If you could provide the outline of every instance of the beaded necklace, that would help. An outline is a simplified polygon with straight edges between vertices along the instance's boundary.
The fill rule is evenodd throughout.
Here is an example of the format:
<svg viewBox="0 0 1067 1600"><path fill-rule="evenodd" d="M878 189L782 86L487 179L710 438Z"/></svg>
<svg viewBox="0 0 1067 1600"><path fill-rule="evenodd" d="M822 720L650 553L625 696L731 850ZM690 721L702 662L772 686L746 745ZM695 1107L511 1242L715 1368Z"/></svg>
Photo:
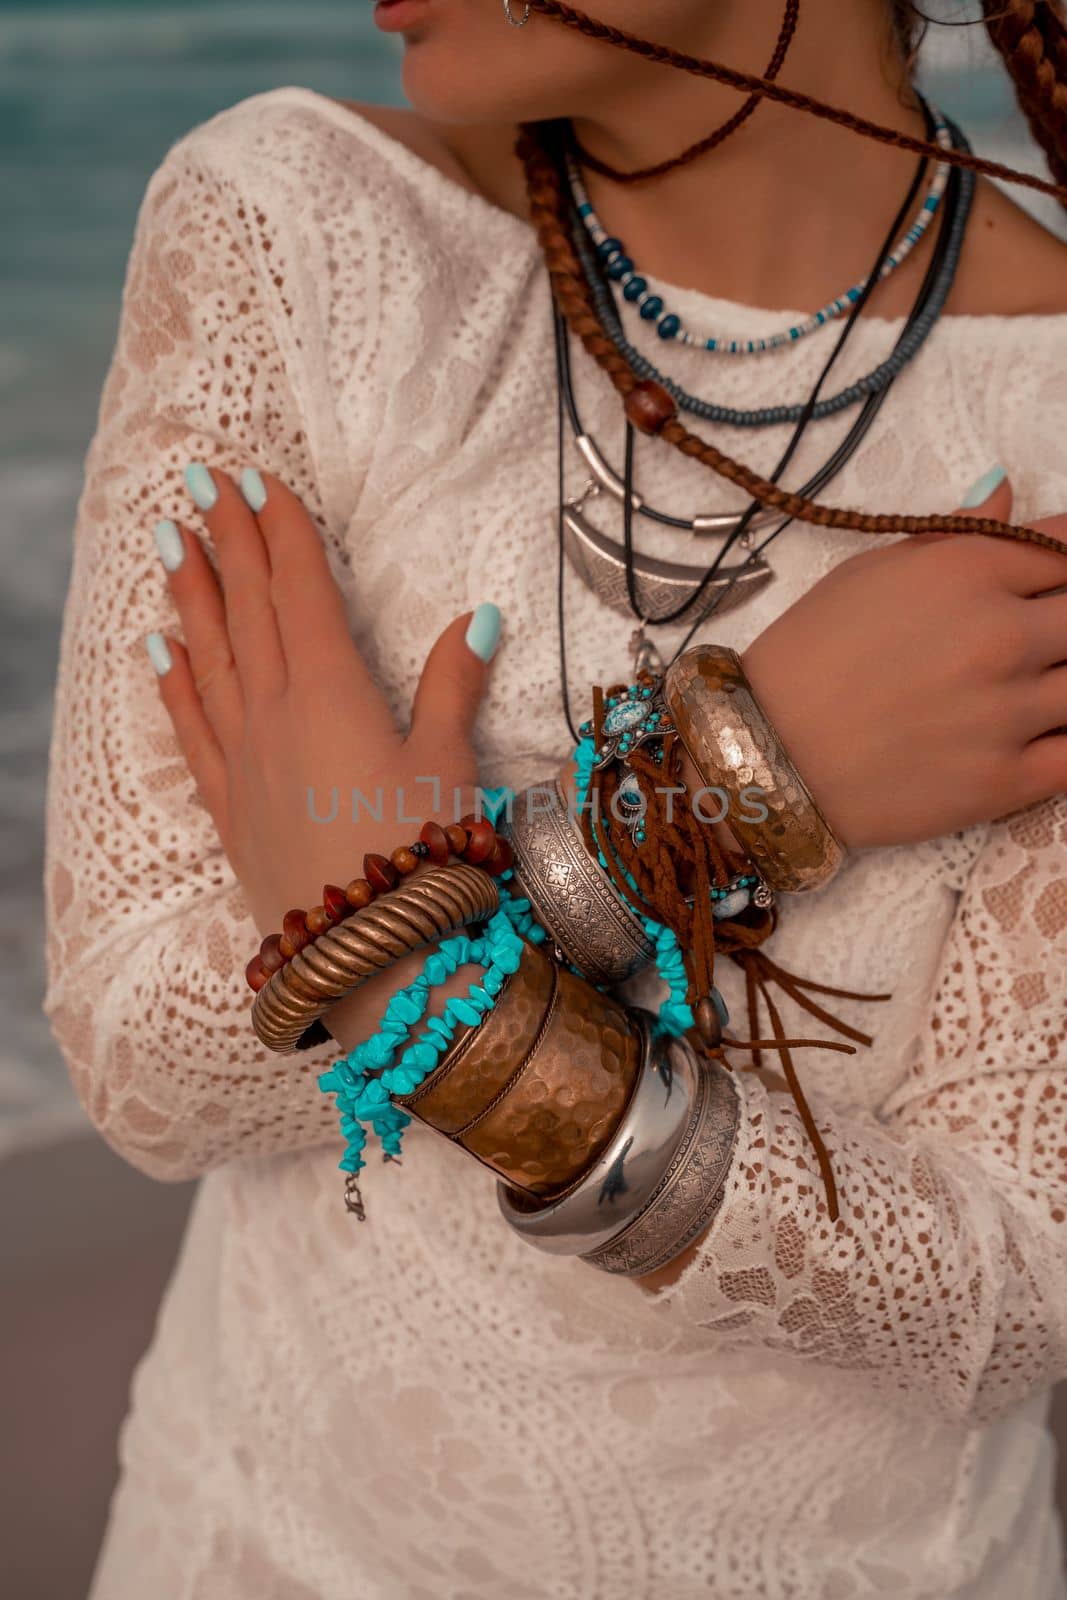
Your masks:
<svg viewBox="0 0 1067 1600"><path fill-rule="evenodd" d="M609 233L596 214L583 181L579 163L572 149L566 153L566 169L574 206L608 278L620 285L624 301L634 306L641 319L654 324L659 337L720 354L742 355L763 353L787 347L837 319L859 300L869 281L865 277L800 323L758 339L692 334L680 316L666 308L662 297L651 290L646 278L639 274L622 241ZM916 216L885 259L878 275L882 281L898 269L919 243L938 212L951 170L948 162L936 164L931 184ZM933 138L941 148L952 148L952 137L947 119L933 108Z"/></svg>
<svg viewBox="0 0 1067 1600"><path fill-rule="evenodd" d="M626 608L642 624L634 638L635 649L648 653L652 671L664 670L644 632L645 623L665 624L683 617L692 624L676 654L681 652L705 616L728 608L765 583L770 572L761 558L765 548L789 526L791 518L782 519L755 549L751 548L751 528L766 517L756 501L731 521L729 534L707 571L678 569L677 603L649 603L638 591L638 581L649 576L634 549L632 527L634 512L667 521L644 505L633 484L633 429L627 426L626 471L620 478L625 540L620 548L601 536L600 573L588 540L579 551L574 524L577 507L565 500L561 459L558 598L561 683L565 718L574 736L567 683L564 608L564 562L567 557L605 602L623 610L618 571L623 569ZM954 169L950 178L944 217L917 299L889 361L882 364L880 380L872 385L855 424L818 476L825 481L841 468L868 430L896 375L922 342L913 338L916 329L932 326L951 285L973 194L973 177ZM847 324L806 403L788 414L797 426L772 479L777 482L788 463L807 424L824 412L818 394L878 278L881 265L922 180L921 164L858 301L850 307ZM560 448L562 452L565 413L580 430L573 400L567 355L567 331L557 307L556 322L560 396ZM572 233L586 272L596 285L593 251L577 219L572 217ZM750 550L741 567L724 567L725 557L737 543ZM760 421L779 421L785 418L778 412ZM614 311L610 287L603 287L606 298ZM952 126L953 137L965 145L963 135ZM645 583L644 594L651 599L655 589ZM934 113L924 104L924 110L931 125Z"/></svg>
<svg viewBox="0 0 1067 1600"><path fill-rule="evenodd" d="M820 421L885 390L918 353L939 317L953 285L971 211L975 189L974 173L954 167L949 180L942 227L919 298L890 355L874 369L834 395L819 400L811 414L811 420ZM728 407L691 394L669 376L664 374L626 338L611 284L582 226L574 227L574 243L605 330L621 356L640 377L662 385L681 410L708 422L743 427L760 427L799 421L806 411L805 401L745 410ZM970 146L961 130L949 121L954 148L970 154ZM850 309L862 303L863 295Z"/></svg>

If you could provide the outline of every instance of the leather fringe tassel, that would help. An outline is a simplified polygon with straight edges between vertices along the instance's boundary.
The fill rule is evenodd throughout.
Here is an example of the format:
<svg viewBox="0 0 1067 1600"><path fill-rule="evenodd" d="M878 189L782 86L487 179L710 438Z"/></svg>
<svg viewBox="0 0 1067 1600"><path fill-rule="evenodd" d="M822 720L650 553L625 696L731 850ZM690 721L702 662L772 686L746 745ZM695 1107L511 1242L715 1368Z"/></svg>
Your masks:
<svg viewBox="0 0 1067 1600"><path fill-rule="evenodd" d="M816 995L861 1001L886 1001L889 994L865 994L831 987L789 972L761 949L777 926L777 911L748 908L738 920L714 921L710 889L723 886L749 863L724 849L711 827L695 816L679 781L681 746L671 737L665 740L660 764L643 748L631 751L626 760L638 779L645 805L643 842L639 847L627 828L608 826L621 775L615 765L594 771L581 821L586 846L593 855L601 854L617 892L638 916L669 926L678 938L688 980L686 1000L696 1016L701 1001L710 999L717 949L744 971L750 1039L745 1041L726 1036L714 1047L697 1040L704 1052L730 1068L724 1050L752 1051L752 1068L762 1068L764 1050L778 1053L784 1076L819 1163L831 1222L839 1219L839 1202L831 1161L801 1086L791 1052L799 1048L821 1048L854 1055L855 1045L832 1040L788 1038L770 991L772 985L830 1029L860 1045L871 1046L872 1036L847 1024L811 997ZM601 749L605 691L594 689L594 738ZM772 1038L760 1038L759 1000L766 1006Z"/></svg>

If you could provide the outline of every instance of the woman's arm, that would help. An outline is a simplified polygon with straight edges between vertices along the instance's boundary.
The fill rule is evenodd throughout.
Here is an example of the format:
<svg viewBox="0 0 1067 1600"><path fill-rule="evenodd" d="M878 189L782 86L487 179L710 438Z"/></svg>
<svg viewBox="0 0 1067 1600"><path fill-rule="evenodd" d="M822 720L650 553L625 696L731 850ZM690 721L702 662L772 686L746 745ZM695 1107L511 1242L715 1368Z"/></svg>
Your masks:
<svg viewBox="0 0 1067 1600"><path fill-rule="evenodd" d="M250 1029L243 967L259 941L244 896L199 796L161 700L143 642L150 629L174 629L176 615L151 535L156 521L188 514L182 468L196 460L232 473L254 464L283 476L320 524L325 520L307 433L275 335L277 251L241 199L211 172L201 143L191 135L174 147L148 184L137 225L125 286L118 341L103 393L77 516L72 579L65 610L49 777L46 853L48 1016L84 1106L106 1139L133 1163L159 1179L186 1179L239 1152L288 1149L337 1137L332 1105L316 1089L315 1076L332 1054L328 1046L282 1062L259 1045Z"/></svg>
<svg viewBox="0 0 1067 1600"><path fill-rule="evenodd" d="M651 1304L730 1343L755 1344L854 1372L957 1416L988 1416L1067 1373L1067 1074L1065 1070L1067 954L1067 796L995 824L969 876L944 952L925 1030L915 1042L906 1077L879 1117L814 1108L837 1176L842 1216L830 1224L818 1168L791 1098L740 1072L741 1128L721 1210L673 1285L652 1296Z"/></svg>

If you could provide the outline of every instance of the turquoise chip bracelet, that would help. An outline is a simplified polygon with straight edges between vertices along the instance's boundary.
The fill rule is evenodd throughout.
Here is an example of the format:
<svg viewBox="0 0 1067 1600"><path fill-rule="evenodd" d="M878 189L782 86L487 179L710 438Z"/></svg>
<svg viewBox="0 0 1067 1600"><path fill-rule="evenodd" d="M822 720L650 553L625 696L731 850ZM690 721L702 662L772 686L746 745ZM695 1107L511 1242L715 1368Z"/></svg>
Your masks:
<svg viewBox="0 0 1067 1600"><path fill-rule="evenodd" d="M386 1160L399 1158L403 1133L412 1118L391 1100L391 1094L411 1095L436 1068L460 1026L476 1026L493 1006L508 977L520 967L524 939L538 945L547 935L533 917L529 901L510 893L506 881L513 876L509 869L500 880L501 907L487 923L480 937L456 936L440 943L425 961L420 977L393 995L376 1032L338 1060L318 1080L320 1091L334 1094L346 1147L339 1168L353 1176L363 1168L368 1126L377 1134ZM478 964L485 968L480 982L470 984L467 997L454 997L447 1002L442 1015L430 1017L419 1038L403 1047L428 1011L433 990L447 981L461 966Z"/></svg>
<svg viewBox="0 0 1067 1600"><path fill-rule="evenodd" d="M676 934L671 928L652 919L640 918L643 931L654 947L657 971L668 989L668 997L661 1002L653 1032L654 1036L679 1037L694 1027L695 1019L686 998L688 983L683 958ZM592 738L582 738L574 751L576 803L579 816L583 810L599 753ZM729 1024L729 1013L718 989L712 989L711 999L723 1028ZM637 891L638 886L633 876L620 866L630 887ZM602 851L598 850L598 863L607 871L607 863Z"/></svg>

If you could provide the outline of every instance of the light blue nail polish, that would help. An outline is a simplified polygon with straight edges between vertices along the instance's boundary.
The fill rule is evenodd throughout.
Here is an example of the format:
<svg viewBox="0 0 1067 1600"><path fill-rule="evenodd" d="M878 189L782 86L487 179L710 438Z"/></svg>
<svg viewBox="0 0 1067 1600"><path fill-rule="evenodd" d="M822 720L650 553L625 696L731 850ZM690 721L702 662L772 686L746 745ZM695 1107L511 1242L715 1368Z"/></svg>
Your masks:
<svg viewBox="0 0 1067 1600"><path fill-rule="evenodd" d="M179 569L183 561L185 552L181 534L176 524L167 518L157 524L153 534L159 556L165 569L172 573Z"/></svg>
<svg viewBox="0 0 1067 1600"><path fill-rule="evenodd" d="M248 468L242 474L240 481L240 486L243 497L252 510L257 513L262 510L266 503L267 493L262 477L256 469Z"/></svg>
<svg viewBox="0 0 1067 1600"><path fill-rule="evenodd" d="M484 662L488 663L495 653L499 643L502 623L502 616L498 607L492 603L482 603L473 613L465 638L466 645Z"/></svg>
<svg viewBox="0 0 1067 1600"><path fill-rule="evenodd" d="M195 463L186 467L184 475L188 492L198 508L204 511L210 510L215 504L218 498L216 486L207 468L203 464Z"/></svg>
<svg viewBox="0 0 1067 1600"><path fill-rule="evenodd" d="M152 664L157 674L161 676L168 672L173 664L170 652L165 639L161 633L153 632L146 637L146 649Z"/></svg>
<svg viewBox="0 0 1067 1600"><path fill-rule="evenodd" d="M1004 480L1006 475L1004 468L998 464L991 468L975 482L961 503L961 508L966 509L974 508L986 501Z"/></svg>

